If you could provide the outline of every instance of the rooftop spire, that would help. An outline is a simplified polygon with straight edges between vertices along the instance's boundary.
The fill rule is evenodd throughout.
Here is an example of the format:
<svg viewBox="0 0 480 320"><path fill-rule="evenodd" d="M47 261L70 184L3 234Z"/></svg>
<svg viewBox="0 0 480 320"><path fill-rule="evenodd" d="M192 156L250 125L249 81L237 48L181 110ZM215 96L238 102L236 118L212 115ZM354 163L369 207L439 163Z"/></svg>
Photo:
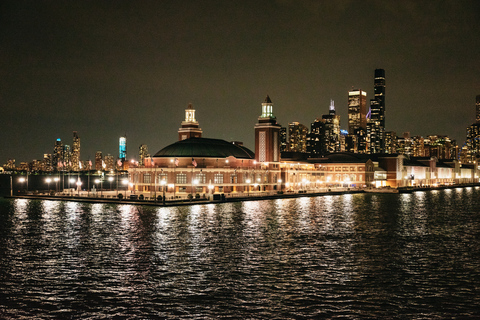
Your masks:
<svg viewBox="0 0 480 320"><path fill-rule="evenodd" d="M268 94L267 93L266 99L265 97L264 103L272 103L272 102Z"/></svg>

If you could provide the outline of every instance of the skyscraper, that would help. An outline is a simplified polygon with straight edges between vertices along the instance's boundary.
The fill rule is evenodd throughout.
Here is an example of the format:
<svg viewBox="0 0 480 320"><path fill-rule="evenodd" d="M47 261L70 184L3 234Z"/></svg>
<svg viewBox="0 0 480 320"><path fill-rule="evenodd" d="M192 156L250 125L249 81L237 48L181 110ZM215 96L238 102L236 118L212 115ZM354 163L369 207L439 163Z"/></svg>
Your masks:
<svg viewBox="0 0 480 320"><path fill-rule="evenodd" d="M141 144L139 148L139 165L140 167L144 167L145 165L145 158L149 157L148 156L148 148L146 144Z"/></svg>
<svg viewBox="0 0 480 320"><path fill-rule="evenodd" d="M63 169L62 170L64 163L64 159L63 154L64 156L64 152L63 144L60 138L58 138L55 142L53 155L52 158L52 164L53 170L57 170L62 171Z"/></svg>
<svg viewBox="0 0 480 320"><path fill-rule="evenodd" d="M288 128L289 132L288 133L288 151L293 152L299 152L303 153L307 152L306 147L308 128L304 125L297 122L290 122Z"/></svg>
<svg viewBox="0 0 480 320"><path fill-rule="evenodd" d="M477 95L476 98L476 122L479 123L480 123L480 95Z"/></svg>
<svg viewBox="0 0 480 320"><path fill-rule="evenodd" d="M479 160L480 154L480 95L476 95L476 122L467 127L466 152L467 153L466 157L468 162L472 163L475 161Z"/></svg>
<svg viewBox="0 0 480 320"><path fill-rule="evenodd" d="M355 134L355 130L360 128L366 131L366 99L367 93L358 88L353 90L349 91L348 104L348 131L350 135Z"/></svg>
<svg viewBox="0 0 480 320"><path fill-rule="evenodd" d="M324 128L325 138L325 145L327 153L338 152L340 151L340 115L336 115L335 105L333 100L330 100L329 113L328 115L322 115L322 118L325 124Z"/></svg>
<svg viewBox="0 0 480 320"><path fill-rule="evenodd" d="M95 154L95 170L100 171L103 169L103 158L102 153L101 151L97 151Z"/></svg>
<svg viewBox="0 0 480 320"><path fill-rule="evenodd" d="M276 118L273 114L273 104L268 94L262 104L262 114L258 117L258 121L255 127L255 156L257 161L262 162L276 162L280 161L280 135L281 125L277 124Z"/></svg>
<svg viewBox="0 0 480 320"><path fill-rule="evenodd" d="M306 151L310 156L317 157L326 153L325 140L325 123L323 119L317 118L311 125L310 133L307 134Z"/></svg>
<svg viewBox="0 0 480 320"><path fill-rule="evenodd" d="M72 154L71 158L72 160L72 170L75 171L79 171L80 169L79 165L80 159L80 139L77 133L77 131L74 131L73 134Z"/></svg>
<svg viewBox="0 0 480 320"><path fill-rule="evenodd" d="M126 141L126 137L120 137L119 140L119 159L123 162L125 161L126 157L127 148Z"/></svg>
<svg viewBox="0 0 480 320"><path fill-rule="evenodd" d="M369 142L369 153L381 153L385 151L385 73L384 69L376 69L374 75L374 93L375 97L370 102L369 121L367 132L367 138Z"/></svg>

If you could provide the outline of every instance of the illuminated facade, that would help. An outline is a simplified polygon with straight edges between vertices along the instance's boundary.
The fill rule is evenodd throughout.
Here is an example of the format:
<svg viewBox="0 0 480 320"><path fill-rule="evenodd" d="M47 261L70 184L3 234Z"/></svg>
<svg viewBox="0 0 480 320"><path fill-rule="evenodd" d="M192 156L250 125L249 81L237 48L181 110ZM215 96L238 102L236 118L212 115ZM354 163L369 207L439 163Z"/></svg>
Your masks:
<svg viewBox="0 0 480 320"><path fill-rule="evenodd" d="M292 152L307 153L307 140L308 128L304 125L297 122L290 122L288 128L288 144L287 151Z"/></svg>
<svg viewBox="0 0 480 320"><path fill-rule="evenodd" d="M148 148L146 144L141 144L139 148L139 166L141 167L145 166L145 160L148 156Z"/></svg>
<svg viewBox="0 0 480 320"><path fill-rule="evenodd" d="M58 138L55 142L53 155L52 158L52 165L54 169L55 170L63 171L64 161L64 156L63 158L64 153L64 149L63 144L60 138Z"/></svg>
<svg viewBox="0 0 480 320"><path fill-rule="evenodd" d="M355 130L360 129L366 130L366 118L367 114L366 109L366 101L367 93L364 91L355 89L349 92L348 99L348 132L350 135L355 134Z"/></svg>
<svg viewBox="0 0 480 320"><path fill-rule="evenodd" d="M322 119L325 124L325 144L326 152L330 153L337 152L341 152L340 141L340 115L337 115L336 112L334 102L335 101L331 100L329 110L329 115L322 115Z"/></svg>
<svg viewBox="0 0 480 320"><path fill-rule="evenodd" d="M76 130L73 133L72 154L71 159L72 165L71 166L73 171L79 171L80 169L80 139Z"/></svg>
<svg viewBox="0 0 480 320"><path fill-rule="evenodd" d="M480 95L477 95L476 98L476 122L479 123L480 123Z"/></svg>
<svg viewBox="0 0 480 320"><path fill-rule="evenodd" d="M95 170L100 171L103 169L103 158L102 153L101 151L97 151L95 154Z"/></svg>
<svg viewBox="0 0 480 320"><path fill-rule="evenodd" d="M104 170L114 170L115 168L115 160L113 156L109 154L107 154L104 158Z"/></svg>
<svg viewBox="0 0 480 320"><path fill-rule="evenodd" d="M367 129L368 143L369 141L368 153L381 153L385 152L385 73L384 69L376 69L374 75L374 99L370 100L370 110L368 118Z"/></svg>
<svg viewBox="0 0 480 320"><path fill-rule="evenodd" d="M127 144L126 137L120 137L119 140L119 159L123 162L125 161L127 152Z"/></svg>

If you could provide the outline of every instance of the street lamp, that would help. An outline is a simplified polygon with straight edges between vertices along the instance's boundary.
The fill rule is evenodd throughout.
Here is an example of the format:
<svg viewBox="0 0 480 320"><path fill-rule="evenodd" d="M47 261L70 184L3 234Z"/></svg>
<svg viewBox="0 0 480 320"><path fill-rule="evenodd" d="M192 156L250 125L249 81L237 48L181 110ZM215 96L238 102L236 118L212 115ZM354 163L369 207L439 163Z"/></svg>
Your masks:
<svg viewBox="0 0 480 320"><path fill-rule="evenodd" d="M59 179L60 178L56 177L54 179L56 187L56 192L58 192L58 183Z"/></svg>
<svg viewBox="0 0 480 320"><path fill-rule="evenodd" d="M96 187L99 182L100 184L100 180L99 179L95 179L94 181L95 187L96 190L97 188Z"/></svg>
<svg viewBox="0 0 480 320"><path fill-rule="evenodd" d="M69 191L71 189L70 185L75 183L75 179L71 178L70 180L69 178Z"/></svg>
<svg viewBox="0 0 480 320"><path fill-rule="evenodd" d="M162 187L163 195L162 202L164 206L165 204L165 189L166 183L165 179L162 179L161 183Z"/></svg>
<svg viewBox="0 0 480 320"><path fill-rule="evenodd" d="M80 193L79 195L80 192L80 188L81 190L80 186L81 188L82 183L79 179L76 183L78 192L78 196L80 196Z"/></svg>
<svg viewBox="0 0 480 320"><path fill-rule="evenodd" d="M112 177L111 175L109 178L108 176L108 179L110 183L110 190L112 190L112 182L114 179L113 175Z"/></svg>
<svg viewBox="0 0 480 320"><path fill-rule="evenodd" d="M250 186L251 180L249 179L246 180L247 185L247 189L248 195L249 197L250 190Z"/></svg>
<svg viewBox="0 0 480 320"><path fill-rule="evenodd" d="M125 186L126 190L125 188L125 199L127 195L128 180L129 179L123 179L122 182Z"/></svg>
<svg viewBox="0 0 480 320"><path fill-rule="evenodd" d="M45 181L47 182L48 190L49 195L50 193L50 189L49 185L51 181L51 178L46 178L46 180Z"/></svg>

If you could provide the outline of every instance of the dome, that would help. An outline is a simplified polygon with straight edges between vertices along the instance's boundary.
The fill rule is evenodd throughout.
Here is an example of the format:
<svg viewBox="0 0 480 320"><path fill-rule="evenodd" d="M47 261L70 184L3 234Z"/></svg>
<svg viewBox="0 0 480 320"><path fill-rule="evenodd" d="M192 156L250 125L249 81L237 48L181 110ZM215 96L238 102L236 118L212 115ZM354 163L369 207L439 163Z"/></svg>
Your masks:
<svg viewBox="0 0 480 320"><path fill-rule="evenodd" d="M225 158L231 156L242 159L254 159L255 157L252 151L245 147L222 140L218 139L200 138L191 138L176 142L162 149L155 154L154 157L182 157Z"/></svg>

